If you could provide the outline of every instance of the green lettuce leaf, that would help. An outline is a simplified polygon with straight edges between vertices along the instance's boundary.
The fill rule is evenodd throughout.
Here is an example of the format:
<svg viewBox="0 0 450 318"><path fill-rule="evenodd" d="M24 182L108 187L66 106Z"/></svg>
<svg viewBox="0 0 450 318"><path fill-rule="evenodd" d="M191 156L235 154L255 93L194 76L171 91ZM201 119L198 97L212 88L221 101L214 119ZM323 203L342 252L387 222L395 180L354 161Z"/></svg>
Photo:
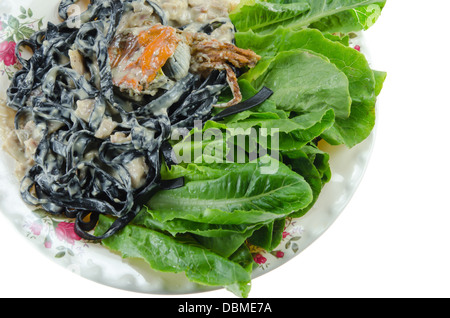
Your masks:
<svg viewBox="0 0 450 318"><path fill-rule="evenodd" d="M377 98L386 74L382 72L373 72L366 58L362 53L339 42L333 41L326 37L319 30L307 29L297 31L281 27L272 33L263 35L257 34L252 31L237 33L236 39L239 46L253 50L262 56L262 63L243 76L256 87L260 86L258 79L271 68L274 60L278 55L296 52L300 49L315 53L321 56L325 56L331 64L345 75L351 101L350 116L345 117L337 113L335 125L322 135L330 143L336 145L344 144L352 148L366 139L372 131L376 120L375 109ZM281 72L266 75L272 77L271 82L276 81L280 82L286 78ZM325 85L328 81L326 77L322 77L316 81L316 90ZM285 100L295 99L296 92L292 91L289 97L283 96Z"/></svg>
<svg viewBox="0 0 450 318"><path fill-rule="evenodd" d="M263 30L271 27L275 24L280 24L289 23L291 20L303 15L306 15L310 9L310 4L306 1L292 1L289 3L279 3L276 1L265 1L241 0L240 6L235 11L231 13L230 17L236 28L240 31L245 31L251 29L258 30L262 29Z"/></svg>
<svg viewBox="0 0 450 318"><path fill-rule="evenodd" d="M110 249L120 253L123 258L136 258L145 260L153 269L163 272L178 273L184 272L189 280L196 283L208 286L218 286L228 288L234 292L240 297L247 297L250 290L251 276L251 267L247 266L243 267L238 263L217 254L201 246L191 239L187 238L186 240L178 239L150 229L135 225L128 225L119 233L102 241L102 244ZM112 225L113 219L105 216L101 216L96 232L102 233Z"/></svg>
<svg viewBox="0 0 450 318"><path fill-rule="evenodd" d="M327 39L321 32L311 29L306 29L298 31L286 28L279 28L271 34L264 35L260 35L251 31L243 33L240 32L236 34L236 38L237 44L241 47L252 50L262 56L263 62L271 59L280 53L300 49L311 51L324 56L341 71L345 74L347 78L352 101L375 103L375 80L374 75L366 58L361 52L337 42ZM244 77L253 80L252 75L253 70Z"/></svg>
<svg viewBox="0 0 450 318"><path fill-rule="evenodd" d="M184 187L178 189L158 192L148 203L148 209L152 216L162 222L175 219L183 219L201 223L218 224L251 224L265 222L283 217L309 205L313 198L312 191L308 183L299 175L277 160L267 156L253 162L241 164L237 163L227 163L210 165L222 172L222 176L218 178L213 178L206 180L186 182Z"/></svg>
<svg viewBox="0 0 450 318"><path fill-rule="evenodd" d="M225 257L229 257L238 250L253 233L263 227L265 223L257 224L246 224L226 225L202 223L179 219L172 220L164 222L159 221L152 217L148 211L144 209L133 222L133 224L142 226L149 229L169 234L175 237L180 235L189 234L199 243L217 254Z"/></svg>
<svg viewBox="0 0 450 318"><path fill-rule="evenodd" d="M283 161L294 171L303 176L310 186L313 192L313 200L309 206L290 215L291 217L298 218L303 216L310 211L317 201L324 187L331 179L332 174L330 165L329 163L330 155L322 151L314 144L309 144L300 150L289 152L283 152Z"/></svg>
<svg viewBox="0 0 450 318"><path fill-rule="evenodd" d="M233 224L229 225L213 224L195 222L181 219L176 219L164 222L155 219L151 215L145 208L136 218L132 223L138 225L157 231L166 232L173 236L184 234L194 234L194 235L212 238L221 237L226 237L234 235L248 235L245 234L256 230L263 225L261 224Z"/></svg>
<svg viewBox="0 0 450 318"><path fill-rule="evenodd" d="M281 243L286 222L286 218L281 218L261 227L259 230L255 231L253 235L247 240L251 244L262 248L268 252L271 252L276 249L279 245Z"/></svg>
<svg viewBox="0 0 450 318"><path fill-rule="evenodd" d="M321 30L323 32L336 33L334 32L344 33L355 32L365 30L367 30L374 25L380 16L386 1L377 1L366 6L358 7L331 15L323 18L309 25L309 27Z"/></svg>
<svg viewBox="0 0 450 318"><path fill-rule="evenodd" d="M334 110L326 108L313 112L290 116L290 112L278 109L275 103L275 99L270 99L258 108L238 114L229 119L225 120L226 125L226 129L238 131L241 130L255 129L258 133L261 129L265 129L271 138L264 139L260 138L255 140L258 145L272 150L283 151L290 151L301 148L333 126L335 119L335 115ZM239 80L241 91L252 96L257 92L246 79ZM273 141L277 140L276 145Z"/></svg>
<svg viewBox="0 0 450 318"><path fill-rule="evenodd" d="M241 1L241 4L230 16L238 31L244 32L250 30L261 32L270 32L280 26L289 27L295 29L301 29L307 27L312 28L316 28L324 32L340 32L344 33L365 30L372 26L376 21L380 15L385 4L386 0L272 0L249 0L245 1Z"/></svg>
<svg viewBox="0 0 450 318"><path fill-rule="evenodd" d="M279 53L273 58L265 60L268 64L261 64L246 74L245 78L251 81L252 85L258 90L265 86L273 90L274 93L271 99L277 106L277 108L287 111L292 111L302 114L308 112L321 112L326 110L333 109L337 117L348 118L350 114L351 104L352 101L350 96L348 79L345 74L341 71L325 57L310 51L299 49L296 50L284 51Z"/></svg>

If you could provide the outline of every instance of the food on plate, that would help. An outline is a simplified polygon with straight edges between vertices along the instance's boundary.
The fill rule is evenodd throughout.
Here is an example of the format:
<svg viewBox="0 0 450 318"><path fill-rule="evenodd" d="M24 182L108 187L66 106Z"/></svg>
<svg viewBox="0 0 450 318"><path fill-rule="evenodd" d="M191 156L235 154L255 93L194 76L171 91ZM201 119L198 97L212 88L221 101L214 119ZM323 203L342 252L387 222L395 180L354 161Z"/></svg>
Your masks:
<svg viewBox="0 0 450 318"><path fill-rule="evenodd" d="M60 23L48 23L46 28L17 44L16 56L21 66L12 78L0 116L4 147L17 162L16 174L21 181L20 192L24 201L32 207L73 220L77 234L85 240L99 243L125 257L145 259L153 269L165 272L185 272L189 280L203 285L226 288L242 298L249 295L256 251L273 252L281 242L286 222L310 212L331 177L330 154L321 150L321 143L352 148L369 138L375 124L375 108L386 74L372 69L363 53L351 45L358 32L368 29L381 14L385 1L367 0L299 0L295 1L225 0L91 0L86 10L75 16L68 13L77 0L62 0L59 7ZM29 59L19 52L32 50Z"/></svg>

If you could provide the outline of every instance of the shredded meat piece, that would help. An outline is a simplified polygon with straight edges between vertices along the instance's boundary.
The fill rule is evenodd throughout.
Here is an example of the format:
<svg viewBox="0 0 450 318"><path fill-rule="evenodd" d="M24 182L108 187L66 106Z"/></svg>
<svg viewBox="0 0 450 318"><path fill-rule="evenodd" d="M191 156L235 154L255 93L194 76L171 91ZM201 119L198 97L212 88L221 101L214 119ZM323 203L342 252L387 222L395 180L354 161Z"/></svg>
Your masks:
<svg viewBox="0 0 450 318"><path fill-rule="evenodd" d="M214 107L227 108L237 104L242 101L242 95L240 91L236 74L231 65L237 68L241 68L245 67L254 68L261 58L261 57L252 51L239 48L232 44L209 38L206 34L196 33L187 35L187 38L191 45L192 63L193 67L192 71L207 76L214 70L225 70L227 73L227 80L233 94L233 99L228 103L217 105Z"/></svg>

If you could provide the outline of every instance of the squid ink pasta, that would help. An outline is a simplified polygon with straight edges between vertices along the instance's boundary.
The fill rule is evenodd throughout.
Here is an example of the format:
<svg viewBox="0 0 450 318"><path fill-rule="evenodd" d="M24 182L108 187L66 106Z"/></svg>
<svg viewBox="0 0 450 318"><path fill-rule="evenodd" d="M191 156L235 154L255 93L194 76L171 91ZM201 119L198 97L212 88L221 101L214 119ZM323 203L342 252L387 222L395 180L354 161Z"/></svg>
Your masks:
<svg viewBox="0 0 450 318"><path fill-rule="evenodd" d="M237 85L237 76L247 67L254 67L259 57L252 52L238 49L233 43L225 43L212 38L211 33L227 24L221 20L197 26L173 25L157 3L143 0L92 0L87 9L78 16L69 16L69 9L77 0L63 0L59 7L60 24L48 23L45 30L37 32L30 39L17 43L16 54L23 68L15 74L7 93L8 106L16 111L15 128L20 129L31 124L36 135L34 161L22 181L20 191L23 199L26 203L43 209L53 215L61 215L75 220L77 235L88 240L101 240L115 234L133 220L157 190L183 187L183 180L161 181L161 163L176 164L169 141L173 130L177 128L193 129L195 121L217 120L260 104L272 94L266 88L252 99L243 102ZM101 214L113 216L116 220L110 229L100 236L90 234ZM230 87L235 98L225 105L218 105L219 96ZM28 60L19 53L26 48L33 52ZM226 108L222 114L213 116L214 107ZM221 60L224 52L231 56L246 58ZM142 16L149 18L142 23Z"/></svg>

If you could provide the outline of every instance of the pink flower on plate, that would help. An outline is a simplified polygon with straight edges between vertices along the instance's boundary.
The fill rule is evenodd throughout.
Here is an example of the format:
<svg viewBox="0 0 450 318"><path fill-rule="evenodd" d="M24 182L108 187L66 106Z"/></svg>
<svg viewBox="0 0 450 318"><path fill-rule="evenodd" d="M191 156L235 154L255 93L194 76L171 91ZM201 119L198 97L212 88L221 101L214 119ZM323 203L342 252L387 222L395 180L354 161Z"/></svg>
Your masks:
<svg viewBox="0 0 450 318"><path fill-rule="evenodd" d="M255 254L257 255L253 255L255 256L253 257L255 262L260 265L265 264L267 261L267 257L266 259L263 255L259 254Z"/></svg>
<svg viewBox="0 0 450 318"><path fill-rule="evenodd" d="M35 223L31 224L30 229L33 234L37 236L39 236L41 234L43 227L42 223L38 222L33 222Z"/></svg>
<svg viewBox="0 0 450 318"><path fill-rule="evenodd" d="M56 235L59 240L68 242L70 244L74 245L75 241L78 241L82 239L75 233L75 224L73 223L62 222L61 221L55 229L55 231Z"/></svg>
<svg viewBox="0 0 450 318"><path fill-rule="evenodd" d="M282 251L276 251L275 253L275 257L281 259L279 258L283 258L285 255L286 254Z"/></svg>
<svg viewBox="0 0 450 318"><path fill-rule="evenodd" d="M44 247L48 249L52 248L52 241L48 240L47 239L44 243Z"/></svg>
<svg viewBox="0 0 450 318"><path fill-rule="evenodd" d="M5 66L11 66L16 64L17 62L17 58L15 54L16 43L12 41L5 41L1 43L0 44L0 62L4 62Z"/></svg>

